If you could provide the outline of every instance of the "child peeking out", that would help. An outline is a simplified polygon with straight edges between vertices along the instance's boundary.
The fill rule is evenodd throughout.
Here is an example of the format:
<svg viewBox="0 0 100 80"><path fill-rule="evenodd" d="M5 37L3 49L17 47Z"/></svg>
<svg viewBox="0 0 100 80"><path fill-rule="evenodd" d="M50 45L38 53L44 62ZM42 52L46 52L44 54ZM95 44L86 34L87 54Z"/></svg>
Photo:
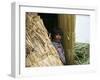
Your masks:
<svg viewBox="0 0 100 80"><path fill-rule="evenodd" d="M62 44L61 40L62 42L62 32L58 29L54 28L56 29L53 29L52 33L51 37L52 35L52 42L56 49L58 53L59 57L63 64L66 64L65 56L64 51Z"/></svg>

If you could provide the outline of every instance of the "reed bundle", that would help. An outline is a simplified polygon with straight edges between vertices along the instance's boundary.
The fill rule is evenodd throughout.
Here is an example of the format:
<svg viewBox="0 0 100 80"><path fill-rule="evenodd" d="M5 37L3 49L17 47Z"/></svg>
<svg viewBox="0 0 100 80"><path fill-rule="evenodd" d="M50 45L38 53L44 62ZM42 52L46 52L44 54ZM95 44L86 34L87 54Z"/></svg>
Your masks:
<svg viewBox="0 0 100 80"><path fill-rule="evenodd" d="M48 32L45 27L41 18L36 13L28 12L26 14L26 42L25 40L26 44L26 56L25 61L26 59L25 64L25 66L28 67L37 66L35 67L46 66L54 66L63 65L56 50L48 36Z"/></svg>

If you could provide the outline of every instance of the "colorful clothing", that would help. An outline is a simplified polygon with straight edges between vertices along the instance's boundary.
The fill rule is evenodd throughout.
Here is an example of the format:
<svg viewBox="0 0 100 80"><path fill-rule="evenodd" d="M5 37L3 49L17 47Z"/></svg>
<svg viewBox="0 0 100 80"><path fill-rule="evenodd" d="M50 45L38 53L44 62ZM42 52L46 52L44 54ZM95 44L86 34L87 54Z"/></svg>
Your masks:
<svg viewBox="0 0 100 80"><path fill-rule="evenodd" d="M56 42L54 41L52 42L56 49L62 62L64 64L66 64L65 55L64 54L64 50L62 45L61 42Z"/></svg>

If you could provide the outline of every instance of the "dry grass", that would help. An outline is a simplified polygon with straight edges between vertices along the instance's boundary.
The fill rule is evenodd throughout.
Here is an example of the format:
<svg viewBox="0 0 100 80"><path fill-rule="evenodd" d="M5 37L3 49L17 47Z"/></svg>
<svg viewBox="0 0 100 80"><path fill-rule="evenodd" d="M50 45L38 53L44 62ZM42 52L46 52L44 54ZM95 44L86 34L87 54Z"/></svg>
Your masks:
<svg viewBox="0 0 100 80"><path fill-rule="evenodd" d="M56 50L52 44L52 43L49 38L48 35L48 33L45 27L41 18L35 13L27 12L26 15L26 62L25 66L27 67L38 66L53 66L62 65L62 64L61 60L60 60Z"/></svg>

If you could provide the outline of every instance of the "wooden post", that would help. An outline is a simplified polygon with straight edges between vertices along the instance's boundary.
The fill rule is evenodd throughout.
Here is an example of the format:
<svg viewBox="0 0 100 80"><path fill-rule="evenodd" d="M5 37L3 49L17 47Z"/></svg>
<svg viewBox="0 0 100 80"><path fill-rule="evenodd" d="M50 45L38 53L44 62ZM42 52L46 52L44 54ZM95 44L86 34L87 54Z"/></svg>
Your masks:
<svg viewBox="0 0 100 80"><path fill-rule="evenodd" d="M65 52L65 56L66 58L67 64L74 64L74 50L75 36L75 15L69 14L63 14L61 15L62 14L58 15L58 19L59 27L62 31L63 33L63 44Z"/></svg>

